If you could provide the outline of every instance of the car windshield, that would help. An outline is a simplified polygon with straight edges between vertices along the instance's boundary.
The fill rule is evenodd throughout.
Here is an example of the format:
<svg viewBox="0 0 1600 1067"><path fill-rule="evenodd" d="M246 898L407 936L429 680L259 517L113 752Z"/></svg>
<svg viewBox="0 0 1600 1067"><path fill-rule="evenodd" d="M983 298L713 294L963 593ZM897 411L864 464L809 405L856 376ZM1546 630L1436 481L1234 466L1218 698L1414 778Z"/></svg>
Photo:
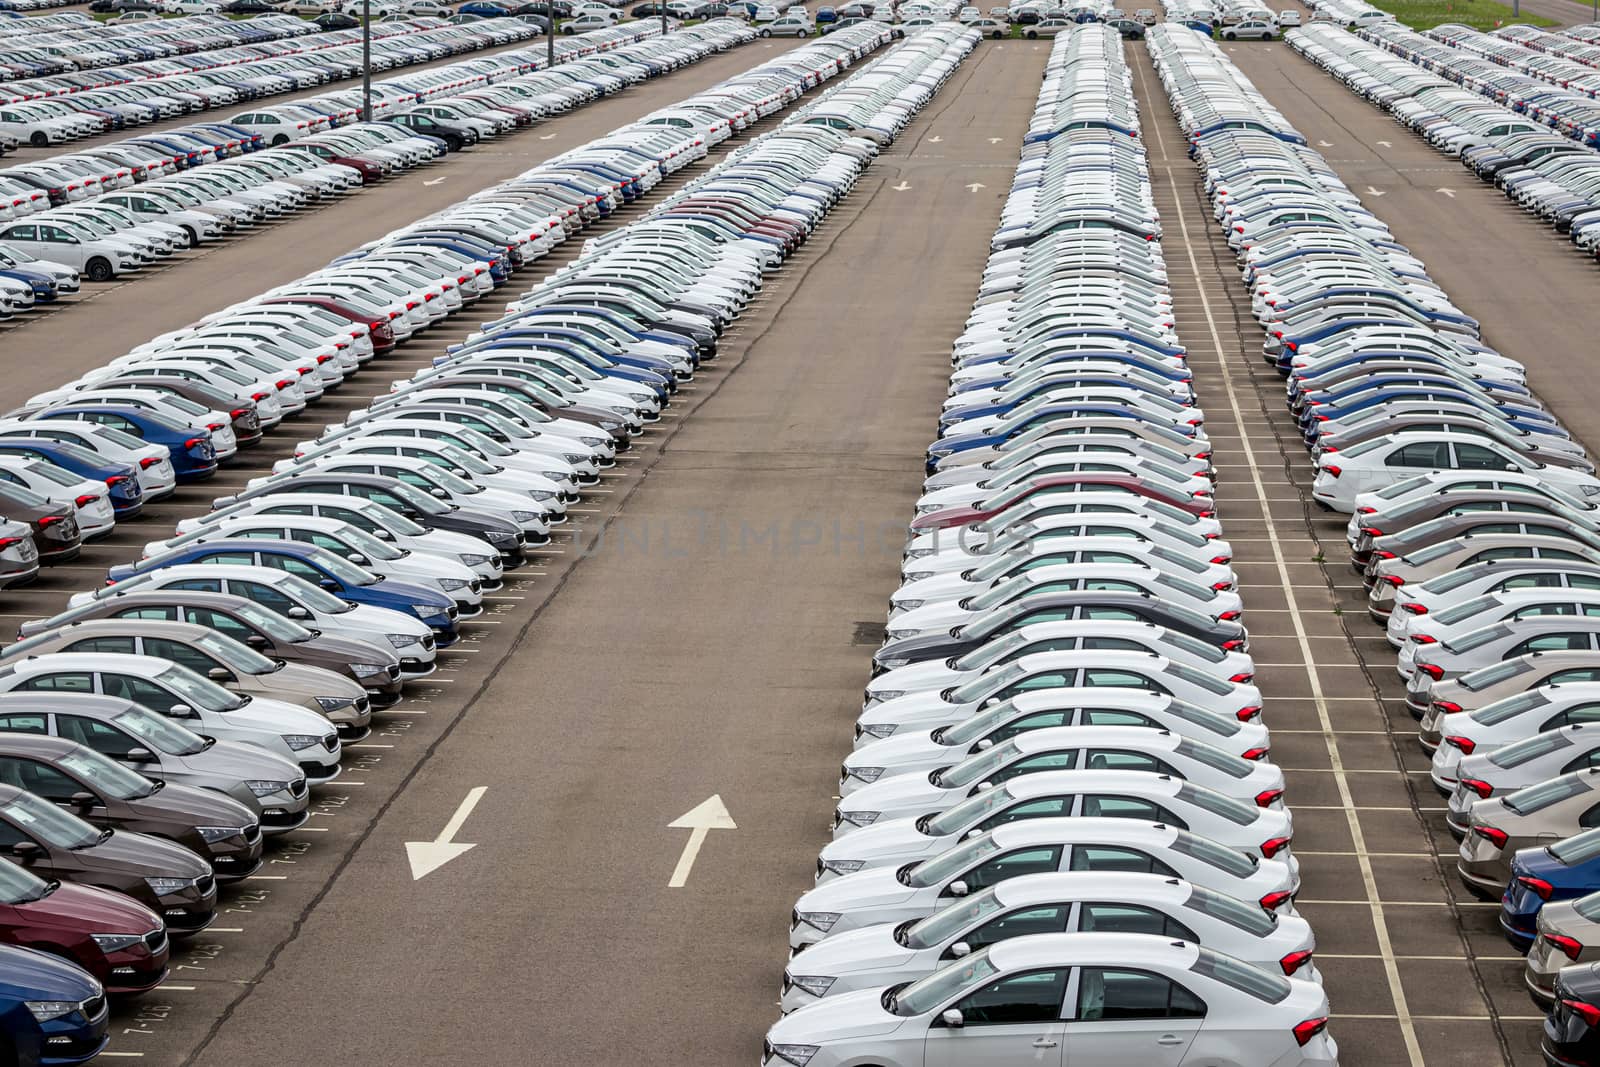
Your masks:
<svg viewBox="0 0 1600 1067"><path fill-rule="evenodd" d="M1204 708L1182 700L1170 699L1165 706L1165 711L1188 722L1225 737L1232 736L1242 730L1242 724L1235 716L1208 711Z"/></svg>
<svg viewBox="0 0 1600 1067"><path fill-rule="evenodd" d="M1491 752L1487 757L1490 763L1502 769L1508 769L1516 767L1553 752L1572 747L1574 742L1562 731L1547 731L1504 746Z"/></svg>
<svg viewBox="0 0 1600 1067"><path fill-rule="evenodd" d="M1033 583L1029 575L1023 574L1003 581L982 593L961 602L961 606L970 612L977 613L1002 604L1025 592Z"/></svg>
<svg viewBox="0 0 1600 1067"><path fill-rule="evenodd" d="M1519 790L1503 798L1502 802L1505 808L1521 817L1539 812L1560 802L1590 790L1587 772L1575 772Z"/></svg>
<svg viewBox="0 0 1600 1067"><path fill-rule="evenodd" d="M119 800L129 800L148 796L156 791L156 786L150 780L95 751L88 749L80 749L60 757L58 764L103 793Z"/></svg>
<svg viewBox="0 0 1600 1067"><path fill-rule="evenodd" d="M977 921L987 917L1001 908L995 887L990 887L975 895L955 902L910 926L897 938L906 948L923 949L939 946Z"/></svg>
<svg viewBox="0 0 1600 1067"><path fill-rule="evenodd" d="M146 442L114 428L107 426L96 426L95 435L101 439L127 450L141 450L147 447Z"/></svg>
<svg viewBox="0 0 1600 1067"><path fill-rule="evenodd" d="M938 815L927 821L923 831L930 836L944 836L957 833L966 828L977 824L992 814L1002 809L1014 799L1004 786L990 789L965 799Z"/></svg>
<svg viewBox="0 0 1600 1067"><path fill-rule="evenodd" d="M56 848L71 850L86 848L101 840L103 832L44 799L28 793L22 793L10 801L0 806L0 813L19 830Z"/></svg>
<svg viewBox="0 0 1600 1067"><path fill-rule="evenodd" d="M396 536L407 537L421 537L429 533L428 529L414 522L399 512L380 504L370 502L353 510L359 511L363 516Z"/></svg>
<svg viewBox="0 0 1600 1067"><path fill-rule="evenodd" d="M29 465L27 469L30 473L56 485L64 487L75 487L83 484L85 479L81 476L72 473L47 462L38 462Z"/></svg>
<svg viewBox="0 0 1600 1067"><path fill-rule="evenodd" d="M986 673L952 690L949 697L951 703L965 704L980 701L989 695L1015 683L1029 674L1029 669L1016 662Z"/></svg>
<svg viewBox="0 0 1600 1067"><path fill-rule="evenodd" d="M359 528L346 524L337 530L335 536L356 552L365 554L368 558L387 561L401 558L405 554Z"/></svg>
<svg viewBox="0 0 1600 1067"><path fill-rule="evenodd" d="M220 713L235 710L244 706L247 702L237 694L232 693L213 682L181 666L175 665L155 676L153 680L186 703L201 710Z"/></svg>
<svg viewBox="0 0 1600 1067"><path fill-rule="evenodd" d="M1000 846L993 840L992 834L984 834L945 851L939 855L916 865L902 881L915 888L925 888L944 884L998 851Z"/></svg>
<svg viewBox="0 0 1600 1067"><path fill-rule="evenodd" d="M1440 594L1448 592L1486 576L1492 572L1494 568L1483 568L1474 566L1448 572L1423 582L1421 588L1430 594Z"/></svg>
<svg viewBox="0 0 1600 1067"><path fill-rule="evenodd" d="M1226 658L1226 653L1220 648L1171 629L1163 629L1161 633L1161 642L1172 646L1202 661L1212 663L1222 663Z"/></svg>
<svg viewBox="0 0 1600 1067"><path fill-rule="evenodd" d="M965 672L981 670L1010 657L1031 643L1031 639L1020 633L1013 632L997 640L991 641L954 660L950 665L954 670Z"/></svg>
<svg viewBox="0 0 1600 1067"><path fill-rule="evenodd" d="M950 1000L978 987L1000 973L989 961L987 950L983 950L946 966L893 995L891 1003L885 1005L897 1016L908 1017L928 1013Z"/></svg>
<svg viewBox="0 0 1600 1067"><path fill-rule="evenodd" d="M143 741L158 752L171 755L192 755L203 751L208 743L198 735L164 716L157 715L140 706L131 708L117 716L112 722Z"/></svg>
<svg viewBox="0 0 1600 1067"><path fill-rule="evenodd" d="M1165 669L1166 674L1177 677L1195 687L1219 696L1226 695L1233 691L1233 686L1216 678L1211 675L1169 660Z"/></svg>
<svg viewBox="0 0 1600 1067"><path fill-rule="evenodd" d="M7 861L0 861L0 903L13 906L40 900L51 892L54 884L41 879L15 863Z"/></svg>
<svg viewBox="0 0 1600 1067"><path fill-rule="evenodd" d="M1481 725L1495 725L1532 710L1548 706L1552 703L1540 690L1532 690L1493 702L1469 714L1470 720Z"/></svg>
<svg viewBox="0 0 1600 1067"><path fill-rule="evenodd" d="M1018 755L1018 748L1015 741L1008 741L967 758L960 763L939 772L934 783L941 788L962 788L984 780L1004 766Z"/></svg>
<svg viewBox="0 0 1600 1067"><path fill-rule="evenodd" d="M1547 850L1551 856L1564 865L1569 866L1590 861L1600 856L1600 828L1585 831L1549 846Z"/></svg>
<svg viewBox="0 0 1600 1067"><path fill-rule="evenodd" d="M1504 661L1463 675L1456 679L1457 684L1470 692L1477 692L1510 679L1528 670L1531 664L1520 657L1515 659Z"/></svg>
<svg viewBox="0 0 1600 1067"><path fill-rule="evenodd" d="M301 643L311 639L314 635L310 630L291 619L260 607L250 601L244 601L231 606L230 610L237 618L276 640L292 643ZM332 597L344 609L350 605ZM318 593L326 595L322 590L313 588Z"/></svg>
<svg viewBox="0 0 1600 1067"><path fill-rule="evenodd" d="M276 663L248 646L214 631L208 631L188 642L195 648L210 655L231 667L244 673L255 675L271 673L279 668Z"/></svg>
<svg viewBox="0 0 1600 1067"><path fill-rule="evenodd" d="M1453 539L1434 544L1407 554L1402 557L1405 562L1415 565L1427 564L1461 549L1461 542Z"/></svg>

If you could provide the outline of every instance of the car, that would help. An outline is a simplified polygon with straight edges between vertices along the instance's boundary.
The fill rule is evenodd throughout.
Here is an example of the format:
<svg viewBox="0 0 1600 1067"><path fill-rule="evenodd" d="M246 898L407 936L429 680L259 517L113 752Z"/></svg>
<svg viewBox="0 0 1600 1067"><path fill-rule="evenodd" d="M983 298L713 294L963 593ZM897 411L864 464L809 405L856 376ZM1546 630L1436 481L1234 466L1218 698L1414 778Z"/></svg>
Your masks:
<svg viewBox="0 0 1600 1067"><path fill-rule="evenodd" d="M1600 893L1589 892L1577 897L1565 892L1559 900L1554 893L1548 903L1541 901L1535 916L1534 939L1529 949L1523 977L1524 984L1535 1004L1548 1011L1553 1007L1555 979L1562 970L1576 964L1593 962L1600 953L1595 948L1600 945L1600 930L1596 930L1596 922L1600 917ZM1563 842L1550 848L1565 852Z"/></svg>
<svg viewBox="0 0 1600 1067"><path fill-rule="evenodd" d="M1188 941L1144 934L1079 932L1040 934L998 942L952 962L911 985L845 993L784 1017L768 1031L763 1048L768 1063L796 1063L799 1057L818 1067L872 1062L889 1067L908 1067L943 1058L950 1062L997 1061L1024 1041L1044 1051L1064 1041L1083 1050L1077 1058L1097 1062L1154 1063L1158 1036L1176 1037L1190 1052L1218 1063L1331 1064L1337 1062L1337 1045L1327 1032L1328 1000L1319 984L1284 977ZM1160 1018L1157 1028L1132 1025L1133 1020Z"/></svg>
<svg viewBox="0 0 1600 1067"><path fill-rule="evenodd" d="M980 17L970 21L966 24L984 37L995 39L1000 39L1010 36L1011 28L1008 24L996 19L988 17Z"/></svg>
<svg viewBox="0 0 1600 1067"><path fill-rule="evenodd" d="M1302 13L1298 10L1285 9L1277 13L1276 18L1277 24L1280 29L1302 26Z"/></svg>
<svg viewBox="0 0 1600 1067"><path fill-rule="evenodd" d="M216 881L210 864L186 847L141 834L97 828L42 798L14 786L0 785L0 848L36 875L122 892L161 915L171 936L186 937L199 933L214 921L217 902Z"/></svg>
<svg viewBox="0 0 1600 1067"><path fill-rule="evenodd" d="M83 536L77 525L73 505L57 503L22 486L0 479L0 513L6 517L0 528L0 587L25 583L37 575L39 567L69 562L80 554Z"/></svg>
<svg viewBox="0 0 1600 1067"><path fill-rule="evenodd" d="M0 1028L18 1062L76 1064L94 1059L108 1043L110 1009L103 985L74 963L45 952L7 945L0 948Z"/></svg>
<svg viewBox="0 0 1600 1067"><path fill-rule="evenodd" d="M1436 682L1424 671L1412 676L1417 685L1407 689L1407 708L1419 719L1431 712L1450 714L1475 710L1495 701L1543 686L1571 682L1600 681L1600 656L1589 650L1529 652L1450 679Z"/></svg>
<svg viewBox="0 0 1600 1067"><path fill-rule="evenodd" d="M1585 768L1556 777L1503 796L1481 800L1473 805L1469 832L1462 840L1458 851L1457 872L1468 890L1482 896L1501 893L1507 882L1514 852L1550 838L1559 839L1571 836L1600 814L1600 796L1593 795L1599 769Z"/></svg>
<svg viewBox="0 0 1600 1067"><path fill-rule="evenodd" d="M1548 726L1535 734L1500 746L1482 745L1483 749L1461 759L1454 770L1458 780L1450 798L1446 821L1450 831L1460 838L1469 829L1471 805L1481 799L1536 784L1594 760L1600 763L1600 730L1582 721L1588 713L1581 706L1569 708L1558 718L1569 725Z"/></svg>
<svg viewBox="0 0 1600 1067"><path fill-rule="evenodd" d="M786 15L762 27L759 32L760 37L786 36L803 37L813 36L815 29L810 20L800 16Z"/></svg>
<svg viewBox="0 0 1600 1067"><path fill-rule="evenodd" d="M1548 1016L1543 1026L1541 1050L1547 1062L1581 1064L1594 1062L1600 1042L1600 989L1600 974L1593 963L1582 963L1562 968L1555 976L1551 990L1551 1004Z"/></svg>
<svg viewBox="0 0 1600 1067"><path fill-rule="evenodd" d="M138 994L158 987L169 975L170 943L164 923L155 912L121 893L41 878L13 861L0 859L0 903L6 910L0 918L0 942L10 946L33 949L75 964L87 971L112 996Z"/></svg>
<svg viewBox="0 0 1600 1067"><path fill-rule="evenodd" d="M1579 682L1537 688L1493 702L1469 713L1448 715L1438 726L1443 736L1433 755L1431 774L1436 786L1447 792L1453 790L1461 780L1461 762L1472 756L1497 752L1508 745L1568 726L1584 723L1592 713L1591 705L1600 695L1600 685ZM1519 758L1536 758L1524 749L1513 754ZM1457 829L1465 827L1466 819L1457 819ZM1483 771L1481 766L1474 764L1474 770Z"/></svg>
<svg viewBox="0 0 1600 1067"><path fill-rule="evenodd" d="M58 805L92 825L146 835L181 844L208 862L220 881L238 881L262 867L262 834L253 808L216 792L160 782L143 776L93 750L65 739L23 734L0 735L0 783L12 785Z"/></svg>

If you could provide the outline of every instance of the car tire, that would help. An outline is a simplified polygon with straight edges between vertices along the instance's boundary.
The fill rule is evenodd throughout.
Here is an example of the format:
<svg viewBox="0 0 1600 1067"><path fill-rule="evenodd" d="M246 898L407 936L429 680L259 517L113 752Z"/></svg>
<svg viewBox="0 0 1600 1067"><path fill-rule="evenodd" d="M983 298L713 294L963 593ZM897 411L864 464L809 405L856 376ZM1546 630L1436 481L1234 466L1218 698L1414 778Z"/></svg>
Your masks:
<svg viewBox="0 0 1600 1067"><path fill-rule="evenodd" d="M111 280L114 275L112 264L105 257L95 256L86 265L85 276L91 281L104 283Z"/></svg>
<svg viewBox="0 0 1600 1067"><path fill-rule="evenodd" d="M759 37L766 38L770 38L772 35L769 29L762 29L758 34Z"/></svg>
<svg viewBox="0 0 1600 1067"><path fill-rule="evenodd" d="M279 134L274 136L273 140L271 142L271 146L280 146L288 143L289 139L287 135L283 134Z"/></svg>
<svg viewBox="0 0 1600 1067"><path fill-rule="evenodd" d="M196 248L200 243L200 239L198 234L191 226L185 225L181 227L186 235L188 248Z"/></svg>
<svg viewBox="0 0 1600 1067"><path fill-rule="evenodd" d="M1034 30L1029 30L1025 33L1025 37L1030 40L1037 40L1038 35Z"/></svg>
<svg viewBox="0 0 1600 1067"><path fill-rule="evenodd" d="M1227 41L1233 41L1237 40L1236 35L1231 32L1223 34L1223 39Z"/></svg>

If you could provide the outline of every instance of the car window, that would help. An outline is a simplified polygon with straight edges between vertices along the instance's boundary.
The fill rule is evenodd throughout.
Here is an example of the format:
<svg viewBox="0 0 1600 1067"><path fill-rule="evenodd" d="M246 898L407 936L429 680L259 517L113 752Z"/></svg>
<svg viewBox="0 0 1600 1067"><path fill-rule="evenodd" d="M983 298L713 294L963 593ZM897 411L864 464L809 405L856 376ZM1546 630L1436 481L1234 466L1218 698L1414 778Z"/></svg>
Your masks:
<svg viewBox="0 0 1600 1067"><path fill-rule="evenodd" d="M1058 869L1063 846L1044 846L1035 848L1024 848L989 858L966 873L962 878L971 891L975 892L1011 878L1029 874L1050 872Z"/></svg>
<svg viewBox="0 0 1600 1067"><path fill-rule="evenodd" d="M144 641L145 654L171 660L204 676L212 668L222 666L217 660L188 644L164 638L146 637Z"/></svg>
<svg viewBox="0 0 1600 1067"><path fill-rule="evenodd" d="M1171 767L1159 758L1144 753L1121 750L1092 750L1087 753L1086 770L1120 770L1147 771L1166 774L1175 773Z"/></svg>
<svg viewBox="0 0 1600 1067"><path fill-rule="evenodd" d="M1170 877L1177 876L1175 872L1163 862L1138 849L1123 846L1101 845L1078 845L1073 848L1070 868L1075 871L1112 871L1142 873L1152 873Z"/></svg>
<svg viewBox="0 0 1600 1067"><path fill-rule="evenodd" d="M1024 908L993 919L961 938L974 952L1000 941L1027 935L1065 932L1072 907L1065 903Z"/></svg>
<svg viewBox="0 0 1600 1067"><path fill-rule="evenodd" d="M1139 905L1111 902L1086 902L1080 907L1079 931L1138 933L1194 940L1194 935L1184 924L1155 909Z"/></svg>
<svg viewBox="0 0 1600 1067"><path fill-rule="evenodd" d="M1498 470L1509 470L1515 468L1515 464L1509 463L1504 457L1489 449L1479 445L1459 442L1453 446L1456 454L1457 465L1463 469Z"/></svg>
<svg viewBox="0 0 1600 1067"><path fill-rule="evenodd" d="M104 636L80 640L63 648L59 651L74 653L100 653L133 654L137 652L135 639L131 636Z"/></svg>
<svg viewBox="0 0 1600 1067"><path fill-rule="evenodd" d="M85 790L83 786L75 780L52 767L31 759L0 756L0 783L17 787L52 801L64 801Z"/></svg>
<svg viewBox="0 0 1600 1067"><path fill-rule="evenodd" d="M106 672L101 675L102 691L107 695L131 701L159 713L167 713L182 701L174 694L146 679L134 676Z"/></svg>
<svg viewBox="0 0 1600 1067"><path fill-rule="evenodd" d="M37 691L93 694L94 690L93 675L86 672L65 672L37 676L27 680L15 688L19 691Z"/></svg>
<svg viewBox="0 0 1600 1067"><path fill-rule="evenodd" d="M132 619L158 621L174 621L176 617L177 607L151 606L127 609L116 613L111 618L124 619Z"/></svg>
<svg viewBox="0 0 1600 1067"><path fill-rule="evenodd" d="M1507 651L1505 658L1509 659L1529 653L1570 650L1587 650L1591 647L1590 635L1581 633L1549 634L1532 637L1520 643Z"/></svg>
<svg viewBox="0 0 1600 1067"><path fill-rule="evenodd" d="M1008 976L990 984L961 999L954 1007L962 1013L964 1026L1009 1025L1049 1022L1060 1018L1069 972L1067 967L1027 972Z"/></svg>
<svg viewBox="0 0 1600 1067"><path fill-rule="evenodd" d="M1087 1021L1168 1018L1204 1018L1206 1011L1204 1003L1188 990L1162 975L1132 969L1110 968L1084 968L1080 970L1076 1020Z"/></svg>
<svg viewBox="0 0 1600 1067"><path fill-rule="evenodd" d="M1182 829L1188 829L1187 824L1174 816L1160 805L1143 798L1124 796L1097 796L1091 795L1084 798L1082 816L1087 817L1115 817L1167 823Z"/></svg>
<svg viewBox="0 0 1600 1067"><path fill-rule="evenodd" d="M84 745L109 757L122 758L135 749L144 745L117 728L93 719L72 715L56 715L56 721L60 736Z"/></svg>
<svg viewBox="0 0 1600 1067"><path fill-rule="evenodd" d="M1447 442L1415 442L1404 446L1390 453L1384 462L1390 467L1401 467L1438 469L1450 467L1449 446Z"/></svg>
<svg viewBox="0 0 1600 1067"><path fill-rule="evenodd" d="M42 734L48 733L46 721L44 715L14 715L0 717L0 731Z"/></svg>

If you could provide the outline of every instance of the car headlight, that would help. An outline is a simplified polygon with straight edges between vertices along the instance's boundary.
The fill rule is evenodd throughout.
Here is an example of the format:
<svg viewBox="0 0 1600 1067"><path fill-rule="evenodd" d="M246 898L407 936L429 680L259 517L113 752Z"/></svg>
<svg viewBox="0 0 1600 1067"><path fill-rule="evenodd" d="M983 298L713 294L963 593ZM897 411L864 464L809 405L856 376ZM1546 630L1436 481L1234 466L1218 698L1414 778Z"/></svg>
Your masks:
<svg viewBox="0 0 1600 1067"><path fill-rule="evenodd" d="M292 734L280 735L285 743L293 750L298 751L312 747L320 743L320 738L314 735Z"/></svg>
<svg viewBox="0 0 1600 1067"><path fill-rule="evenodd" d="M611 432L621 428L621 424L616 422L603 421L599 424L602 429Z"/></svg>
<svg viewBox="0 0 1600 1067"><path fill-rule="evenodd" d="M866 861L860 860L822 860L821 865L822 869L840 875L855 873L864 867Z"/></svg>
<svg viewBox="0 0 1600 1067"><path fill-rule="evenodd" d="M27 1001L27 1007L37 1022L43 1023L69 1015L78 1010L78 1002L72 1001Z"/></svg>
<svg viewBox="0 0 1600 1067"><path fill-rule="evenodd" d="M911 662L909 657L897 657L882 661L882 665L884 669L889 670L900 668L906 666ZM879 693L879 699L889 699L880 694ZM895 695L903 695L900 692Z"/></svg>
<svg viewBox="0 0 1600 1067"><path fill-rule="evenodd" d="M246 780L244 783L256 797L263 797L286 791L289 787L289 783L284 781L264 780Z"/></svg>
<svg viewBox="0 0 1600 1067"><path fill-rule="evenodd" d="M350 698L340 697L319 697L315 698L322 711L331 712L343 709L353 704L354 700ZM384 668L378 668L380 672Z"/></svg>
<svg viewBox="0 0 1600 1067"><path fill-rule="evenodd" d="M450 592L465 588L471 583L467 580L454 578L444 578L439 580L439 586L443 591Z"/></svg>
<svg viewBox="0 0 1600 1067"><path fill-rule="evenodd" d="M828 932L837 922L841 917L841 913L827 912L811 912L809 913L797 913L797 919L802 923L813 927L824 933Z"/></svg>
<svg viewBox="0 0 1600 1067"><path fill-rule="evenodd" d="M927 601L919 599L909 599L907 600L890 601L893 608L903 611L909 611L923 606Z"/></svg>
<svg viewBox="0 0 1600 1067"><path fill-rule="evenodd" d="M798 988L815 997L824 997L835 982L837 978L826 976L789 976L788 980L790 985Z"/></svg>
<svg viewBox="0 0 1600 1067"><path fill-rule="evenodd" d="M419 637L407 634L386 634L386 638L394 648L402 648L420 641Z"/></svg>
<svg viewBox="0 0 1600 1067"><path fill-rule="evenodd" d="M538 520L542 517L540 512L526 511L519 511L511 511L511 516L513 520L519 523L533 522Z"/></svg>
<svg viewBox="0 0 1600 1067"><path fill-rule="evenodd" d="M886 640L901 640L916 636L919 631L912 629L889 629L886 634Z"/></svg>
<svg viewBox="0 0 1600 1067"><path fill-rule="evenodd" d="M922 580L933 576L933 572L905 572L902 576L903 581L908 582Z"/></svg>
<svg viewBox="0 0 1600 1067"><path fill-rule="evenodd" d="M585 445L592 447L598 447L609 443L607 439L603 438L579 437L578 440ZM616 427L612 426L607 429L613 429Z"/></svg>
<svg viewBox="0 0 1600 1067"><path fill-rule="evenodd" d="M457 557L462 564L471 567L481 566L493 563L497 557L475 554L462 554ZM512 535L503 535L513 540Z"/></svg>
<svg viewBox="0 0 1600 1067"><path fill-rule="evenodd" d="M563 454L562 458L570 464L580 464L589 462L592 457L585 454Z"/></svg>
<svg viewBox="0 0 1600 1067"><path fill-rule="evenodd" d="M920 504L915 507L915 514L919 515L928 514L942 509L942 505L938 504Z"/></svg>
<svg viewBox="0 0 1600 1067"><path fill-rule="evenodd" d="M387 673L388 669L385 665L378 664L352 663L350 668L356 676L364 678Z"/></svg>
<svg viewBox="0 0 1600 1067"><path fill-rule="evenodd" d="M863 733L878 738L882 738L890 736L898 729L897 724L887 723L876 723L861 727Z"/></svg>
<svg viewBox="0 0 1600 1067"><path fill-rule="evenodd" d="M144 879L152 892L159 896L178 892L194 885L194 879L162 877L153 877Z"/></svg>
<svg viewBox="0 0 1600 1067"><path fill-rule="evenodd" d="M560 494L556 492L543 490L528 490L528 494L534 501L543 502L556 499Z"/></svg>
<svg viewBox="0 0 1600 1067"><path fill-rule="evenodd" d="M213 826L200 826L196 828L206 843L215 843L236 836L243 836L245 832L245 827Z"/></svg>
<svg viewBox="0 0 1600 1067"><path fill-rule="evenodd" d="M143 942L143 935L137 934L107 933L96 933L90 935L102 952L109 953L122 951Z"/></svg>
<svg viewBox="0 0 1600 1067"><path fill-rule="evenodd" d="M503 531L494 531L485 535L491 544L515 547L516 543L516 533Z"/></svg>
<svg viewBox="0 0 1600 1067"><path fill-rule="evenodd" d="M433 604L417 603L407 605L408 610L420 618L424 618L445 613L447 608Z"/></svg>
<svg viewBox="0 0 1600 1067"><path fill-rule="evenodd" d="M797 1067L804 1067L814 1056L821 1046L813 1045L781 1044L771 1046L773 1053L787 1062L793 1064Z"/></svg>
<svg viewBox="0 0 1600 1067"><path fill-rule="evenodd" d="M934 549L930 548L920 548L911 550L906 553L907 559L917 559L926 557L933 554Z"/></svg>

